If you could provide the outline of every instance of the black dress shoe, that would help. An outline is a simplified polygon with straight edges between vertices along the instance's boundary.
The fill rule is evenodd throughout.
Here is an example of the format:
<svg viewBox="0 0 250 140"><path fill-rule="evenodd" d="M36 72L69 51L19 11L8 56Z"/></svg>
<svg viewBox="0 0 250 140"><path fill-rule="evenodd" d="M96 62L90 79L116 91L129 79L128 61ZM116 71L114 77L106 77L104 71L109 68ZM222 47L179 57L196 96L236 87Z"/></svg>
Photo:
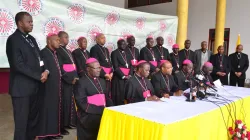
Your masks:
<svg viewBox="0 0 250 140"><path fill-rule="evenodd" d="M58 135L58 136L49 137L52 139L63 139L63 136L62 135Z"/></svg>
<svg viewBox="0 0 250 140"><path fill-rule="evenodd" d="M67 130L63 129L61 129L61 135L69 135L69 132Z"/></svg>

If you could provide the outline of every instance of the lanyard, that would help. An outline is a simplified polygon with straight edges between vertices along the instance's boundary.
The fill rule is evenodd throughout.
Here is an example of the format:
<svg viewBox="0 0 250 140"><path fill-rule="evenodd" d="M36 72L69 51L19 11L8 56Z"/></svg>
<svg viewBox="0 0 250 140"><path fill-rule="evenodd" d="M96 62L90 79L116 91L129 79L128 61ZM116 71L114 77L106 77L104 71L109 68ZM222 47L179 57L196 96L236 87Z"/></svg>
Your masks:
<svg viewBox="0 0 250 140"><path fill-rule="evenodd" d="M125 59L122 53L118 50L118 51L122 57L124 61L127 68L128 68L128 64L125 51L122 52L125 54Z"/></svg>
<svg viewBox="0 0 250 140"><path fill-rule="evenodd" d="M155 61L155 59L154 52L153 52L149 49L146 47L147 49L151 54L153 58L153 61Z"/></svg>
<svg viewBox="0 0 250 140"><path fill-rule="evenodd" d="M160 49L158 47L156 47L159 52L161 54L162 61L164 59L164 52L163 52L163 49L161 45ZM160 49L162 49L160 50Z"/></svg>
<svg viewBox="0 0 250 140"><path fill-rule="evenodd" d="M53 54L48 48L45 49L48 49L48 50L53 57L56 62L58 70L59 70L59 74L61 77L62 73L61 75L61 70L59 64L58 59L56 55L57 54Z"/></svg>
<svg viewBox="0 0 250 140"><path fill-rule="evenodd" d="M167 90L170 91L169 78L168 78L167 82L165 79L162 73L161 74L161 75L167 87Z"/></svg>
<svg viewBox="0 0 250 140"><path fill-rule="evenodd" d="M41 59L40 58L39 54L36 49L34 44L33 43L31 39L28 40L23 34L22 37L26 40L27 44L28 42L30 46L35 49L35 52L39 60L39 63Z"/></svg>
<svg viewBox="0 0 250 140"><path fill-rule="evenodd" d="M81 53L85 59L86 60L89 58L84 54L80 48L79 48Z"/></svg>
<svg viewBox="0 0 250 140"><path fill-rule="evenodd" d="M66 50L62 47L60 46L69 57L72 63L74 64L73 57L72 59L71 54L69 54L68 50Z"/></svg>
<svg viewBox="0 0 250 140"><path fill-rule="evenodd" d="M143 80L143 81L145 85L146 86L143 86L139 79L138 79L136 75L135 77L143 89L145 91L149 90L148 89L144 79Z"/></svg>
<svg viewBox="0 0 250 140"><path fill-rule="evenodd" d="M103 90L101 85L98 79L96 79L98 83L100 86L101 90L100 90L95 86L97 85L93 83L93 81L89 78L90 77L86 75L86 76L88 79L92 84L98 92L99 94L104 92L103 91Z"/></svg>

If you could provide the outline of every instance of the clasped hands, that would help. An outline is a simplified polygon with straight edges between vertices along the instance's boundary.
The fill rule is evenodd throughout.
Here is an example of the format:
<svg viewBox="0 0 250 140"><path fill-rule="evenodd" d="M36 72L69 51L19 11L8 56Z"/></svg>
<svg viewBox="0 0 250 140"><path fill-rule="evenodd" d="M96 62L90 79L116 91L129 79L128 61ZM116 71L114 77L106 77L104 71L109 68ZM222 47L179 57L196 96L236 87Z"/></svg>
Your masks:
<svg viewBox="0 0 250 140"><path fill-rule="evenodd" d="M113 73L109 73L111 74L105 74L105 79L109 81L111 81L113 76Z"/></svg>
<svg viewBox="0 0 250 140"><path fill-rule="evenodd" d="M46 82L46 81L48 77L49 72L48 71L44 71L41 75L41 79L39 80L43 83Z"/></svg>

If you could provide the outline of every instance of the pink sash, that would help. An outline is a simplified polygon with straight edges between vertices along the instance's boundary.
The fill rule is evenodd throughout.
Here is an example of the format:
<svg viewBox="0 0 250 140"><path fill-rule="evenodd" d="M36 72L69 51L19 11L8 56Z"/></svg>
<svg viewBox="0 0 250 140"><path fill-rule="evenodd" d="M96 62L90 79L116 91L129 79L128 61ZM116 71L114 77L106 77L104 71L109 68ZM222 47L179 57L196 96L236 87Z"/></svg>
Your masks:
<svg viewBox="0 0 250 140"><path fill-rule="evenodd" d="M120 68L120 69L126 77L127 75L128 77L130 70L131 69L125 68Z"/></svg>
<svg viewBox="0 0 250 140"><path fill-rule="evenodd" d="M96 95L89 96L87 97L87 101L90 105L91 104L98 106L105 106L105 95L103 94L94 94Z"/></svg>
<svg viewBox="0 0 250 140"><path fill-rule="evenodd" d="M75 64L63 64L63 70L67 72L71 72L76 70Z"/></svg>
<svg viewBox="0 0 250 140"><path fill-rule="evenodd" d="M143 97L146 98L151 96L151 94L149 90L143 92Z"/></svg>
<svg viewBox="0 0 250 140"><path fill-rule="evenodd" d="M157 61L150 61L150 62L153 66L157 67Z"/></svg>
<svg viewBox="0 0 250 140"><path fill-rule="evenodd" d="M102 68L106 74L110 74L112 70L111 68L102 67Z"/></svg>
<svg viewBox="0 0 250 140"><path fill-rule="evenodd" d="M131 60L131 62L132 66L136 66L138 62L138 60L133 61L135 60Z"/></svg>

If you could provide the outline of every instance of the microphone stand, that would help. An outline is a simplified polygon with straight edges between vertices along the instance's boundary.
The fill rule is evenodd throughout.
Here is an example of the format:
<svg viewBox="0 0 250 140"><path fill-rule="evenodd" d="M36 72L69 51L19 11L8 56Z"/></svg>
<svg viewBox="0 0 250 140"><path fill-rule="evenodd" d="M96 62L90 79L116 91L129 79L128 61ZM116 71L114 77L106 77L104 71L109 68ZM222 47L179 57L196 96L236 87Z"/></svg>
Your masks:
<svg viewBox="0 0 250 140"><path fill-rule="evenodd" d="M196 100L195 101L195 96L193 96L193 91L192 84L192 80L190 78L190 91L189 98L186 99L187 102L195 102Z"/></svg>

